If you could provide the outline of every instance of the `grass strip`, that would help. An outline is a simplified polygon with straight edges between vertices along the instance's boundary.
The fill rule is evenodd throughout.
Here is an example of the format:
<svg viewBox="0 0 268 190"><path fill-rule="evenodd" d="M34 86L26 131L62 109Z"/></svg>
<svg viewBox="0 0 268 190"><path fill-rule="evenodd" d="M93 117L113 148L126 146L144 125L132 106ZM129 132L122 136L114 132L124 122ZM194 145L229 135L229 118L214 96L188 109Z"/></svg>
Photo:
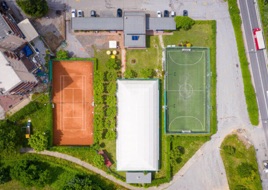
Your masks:
<svg viewBox="0 0 268 190"><path fill-rule="evenodd" d="M251 124L257 126L259 123L259 115L258 108L255 91L251 80L251 76L250 71L248 66L249 64L246 56L244 44L242 31L241 29L241 25L242 23L240 15L240 11L238 7L237 2L236 0L228 0L228 4L229 12L232 22L235 34L237 45L238 52L240 63L242 75L244 86L244 91L247 107L247 109L249 117Z"/></svg>

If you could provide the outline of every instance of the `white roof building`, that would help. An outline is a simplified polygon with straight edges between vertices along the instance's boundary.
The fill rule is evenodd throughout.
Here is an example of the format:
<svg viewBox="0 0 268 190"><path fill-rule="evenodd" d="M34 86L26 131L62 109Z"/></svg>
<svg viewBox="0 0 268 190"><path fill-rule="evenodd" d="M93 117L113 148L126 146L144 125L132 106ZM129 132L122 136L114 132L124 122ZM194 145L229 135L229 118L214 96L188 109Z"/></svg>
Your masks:
<svg viewBox="0 0 268 190"><path fill-rule="evenodd" d="M118 80L117 83L118 87L117 96L118 113L117 118L117 132L116 149L117 171L157 171L159 168L159 100L159 82L156 78L152 80Z"/></svg>
<svg viewBox="0 0 268 190"><path fill-rule="evenodd" d="M22 32L25 36L25 40L29 42L30 42L39 36L37 32L33 26L30 22L29 19L25 19L19 23L18 22L18 26Z"/></svg>
<svg viewBox="0 0 268 190"><path fill-rule="evenodd" d="M3 54L4 53L0 52L0 89L4 90L2 91L4 92L8 91L18 85L21 81L21 80L11 65L7 60Z"/></svg>

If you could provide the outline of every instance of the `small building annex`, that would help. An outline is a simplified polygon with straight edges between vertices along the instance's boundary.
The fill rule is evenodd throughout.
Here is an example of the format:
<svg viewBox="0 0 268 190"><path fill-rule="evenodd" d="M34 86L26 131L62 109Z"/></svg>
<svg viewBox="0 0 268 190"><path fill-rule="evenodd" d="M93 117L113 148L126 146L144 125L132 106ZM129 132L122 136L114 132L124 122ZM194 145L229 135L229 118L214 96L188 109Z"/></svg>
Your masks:
<svg viewBox="0 0 268 190"><path fill-rule="evenodd" d="M129 172L134 171L158 171L159 167L159 83L158 79L146 80L127 80L119 79L117 82L118 87L117 96L118 115L117 116L117 130L116 149L117 171L127 171Z"/></svg>

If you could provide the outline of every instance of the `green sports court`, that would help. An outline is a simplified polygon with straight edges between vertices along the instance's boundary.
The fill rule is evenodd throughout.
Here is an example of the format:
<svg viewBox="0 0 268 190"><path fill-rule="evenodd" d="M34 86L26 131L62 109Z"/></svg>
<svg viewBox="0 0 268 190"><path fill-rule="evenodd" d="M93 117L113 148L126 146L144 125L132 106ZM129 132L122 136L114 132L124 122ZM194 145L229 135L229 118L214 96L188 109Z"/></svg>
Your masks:
<svg viewBox="0 0 268 190"><path fill-rule="evenodd" d="M210 94L210 73L209 48L191 48L171 47L167 47L165 54L165 87L164 85L165 93L165 117L166 133L210 133L210 102L209 98Z"/></svg>

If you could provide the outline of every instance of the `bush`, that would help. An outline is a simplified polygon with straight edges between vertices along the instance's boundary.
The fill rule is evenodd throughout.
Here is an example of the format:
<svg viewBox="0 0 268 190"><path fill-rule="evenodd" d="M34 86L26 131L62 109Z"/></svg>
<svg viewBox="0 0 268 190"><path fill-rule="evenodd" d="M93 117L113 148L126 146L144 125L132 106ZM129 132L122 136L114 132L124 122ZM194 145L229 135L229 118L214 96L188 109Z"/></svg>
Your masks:
<svg viewBox="0 0 268 190"><path fill-rule="evenodd" d="M31 147L36 151L39 152L47 149L48 145L48 138L47 134L45 134L42 132L39 131L37 132L33 135L31 137L28 142Z"/></svg>
<svg viewBox="0 0 268 190"><path fill-rule="evenodd" d="M41 108L42 104L41 104L37 102L32 102L30 103L20 110L13 115L9 117L9 120L15 122L21 119L25 118L25 116L30 115L32 113L33 113Z"/></svg>
<svg viewBox="0 0 268 190"><path fill-rule="evenodd" d="M104 164L104 159L102 155L96 154L94 158L93 157L93 161L94 165L101 168Z"/></svg>
<svg viewBox="0 0 268 190"><path fill-rule="evenodd" d="M89 175L80 175L78 173L75 177L68 182L67 183L63 188L63 190L80 190L84 189L89 190L101 190L102 188L97 184L95 182Z"/></svg>
<svg viewBox="0 0 268 190"><path fill-rule="evenodd" d="M140 77L145 78L152 78L154 73L153 69L142 69L140 73Z"/></svg>
<svg viewBox="0 0 268 190"><path fill-rule="evenodd" d="M187 16L177 16L174 18L175 24L176 22L176 27L178 30L182 28L182 29L187 30L191 29L191 28L195 23L195 21L189 17Z"/></svg>
<svg viewBox="0 0 268 190"><path fill-rule="evenodd" d="M41 17L47 14L48 10L48 5L46 0L16 0L17 3L20 8L28 15L34 17Z"/></svg>
<svg viewBox="0 0 268 190"><path fill-rule="evenodd" d="M127 69L124 74L124 77L127 78L133 78L137 77L137 73L136 75L135 71Z"/></svg>
<svg viewBox="0 0 268 190"><path fill-rule="evenodd" d="M49 165L45 163L41 162L37 160L21 160L17 162L16 162L15 166L11 169L11 174L10 172L12 179L14 179L20 181L23 185L28 186L34 186L36 185L40 187L43 187L50 182L51 178L50 177L51 175L48 169L49 167Z"/></svg>
<svg viewBox="0 0 268 190"><path fill-rule="evenodd" d="M230 145L225 145L223 148L224 151L228 154L232 155L236 153L236 148Z"/></svg>
<svg viewBox="0 0 268 190"><path fill-rule="evenodd" d="M235 190L248 190L248 188L244 187L246 186L240 185L236 185L234 189Z"/></svg>
<svg viewBox="0 0 268 190"><path fill-rule="evenodd" d="M7 167L0 166L0 184L3 184L11 180L10 173L10 169L11 168Z"/></svg>
<svg viewBox="0 0 268 190"><path fill-rule="evenodd" d="M56 59L68 59L69 58L68 51L63 50L59 50L56 54Z"/></svg>
<svg viewBox="0 0 268 190"><path fill-rule="evenodd" d="M246 177L250 177L252 174L253 172L254 174L255 170L251 164L247 163L242 163L237 167L237 171L240 176L240 177L244 178Z"/></svg>

